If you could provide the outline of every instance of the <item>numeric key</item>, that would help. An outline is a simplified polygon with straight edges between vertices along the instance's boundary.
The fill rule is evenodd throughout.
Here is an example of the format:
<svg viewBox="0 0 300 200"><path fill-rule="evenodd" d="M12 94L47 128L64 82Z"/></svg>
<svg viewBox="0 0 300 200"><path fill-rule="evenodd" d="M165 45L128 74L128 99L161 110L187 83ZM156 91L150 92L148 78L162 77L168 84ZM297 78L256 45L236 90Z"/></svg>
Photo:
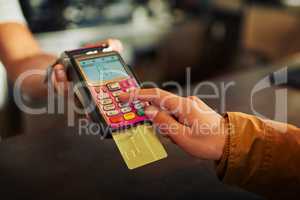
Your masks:
<svg viewBox="0 0 300 200"><path fill-rule="evenodd" d="M108 89L111 91L120 90L121 88L120 84L117 82L113 83L111 83L107 84Z"/></svg>

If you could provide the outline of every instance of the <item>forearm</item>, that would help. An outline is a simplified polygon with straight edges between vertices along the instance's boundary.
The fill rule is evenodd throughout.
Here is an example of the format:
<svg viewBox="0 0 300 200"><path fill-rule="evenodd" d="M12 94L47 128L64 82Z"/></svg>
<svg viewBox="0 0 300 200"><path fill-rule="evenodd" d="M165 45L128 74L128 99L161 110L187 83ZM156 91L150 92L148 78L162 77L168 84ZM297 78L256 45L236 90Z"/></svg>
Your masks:
<svg viewBox="0 0 300 200"><path fill-rule="evenodd" d="M8 70L8 77L13 83L17 83L18 79L21 84L19 88L23 91L21 92L34 98L41 98L46 97L47 93L47 88L44 82L47 67L55 62L57 56L46 54L41 52L41 53L12 62L6 64L10 70ZM21 78L25 79L21 82Z"/></svg>
<svg viewBox="0 0 300 200"><path fill-rule="evenodd" d="M256 117L239 113L228 113L228 121L230 129L230 133L227 139L223 157L217 167L217 171L220 178L226 183L236 185L253 192L258 193L270 198L280 198L280 195L294 195L300 182L300 174L298 169L300 166L300 130L296 127L286 124L263 120Z"/></svg>
<svg viewBox="0 0 300 200"><path fill-rule="evenodd" d="M3 63L7 70L8 76L11 82L15 82L20 76L26 72L30 73L33 70L46 70L47 67L55 61L56 57L52 55L47 54L42 51L34 37L30 31L25 25L17 23L5 23L0 25L0 59ZM21 88L23 92L33 97L43 97L46 93L46 89L42 81L44 77L40 75L35 75L31 76L28 76L24 81Z"/></svg>

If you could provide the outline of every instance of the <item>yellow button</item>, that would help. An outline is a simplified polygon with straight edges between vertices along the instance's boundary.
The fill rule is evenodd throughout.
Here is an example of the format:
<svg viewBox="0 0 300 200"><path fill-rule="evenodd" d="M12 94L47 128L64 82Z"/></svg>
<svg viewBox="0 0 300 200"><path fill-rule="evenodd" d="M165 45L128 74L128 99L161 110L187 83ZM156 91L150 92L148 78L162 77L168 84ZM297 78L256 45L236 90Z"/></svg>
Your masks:
<svg viewBox="0 0 300 200"><path fill-rule="evenodd" d="M135 118L136 117L135 113L131 112L130 113L124 114L124 119L127 120L131 120Z"/></svg>

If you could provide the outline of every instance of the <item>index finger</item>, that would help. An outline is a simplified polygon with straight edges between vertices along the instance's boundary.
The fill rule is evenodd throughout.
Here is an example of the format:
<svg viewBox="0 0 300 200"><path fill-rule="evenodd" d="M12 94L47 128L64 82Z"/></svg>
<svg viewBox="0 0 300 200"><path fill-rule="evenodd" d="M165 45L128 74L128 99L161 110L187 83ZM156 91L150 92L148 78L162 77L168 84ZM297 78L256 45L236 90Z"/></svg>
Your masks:
<svg viewBox="0 0 300 200"><path fill-rule="evenodd" d="M107 48L105 47L110 47L113 51L117 51L118 53L122 53L123 49L123 46L120 40L116 39L106 39L108 40L100 41L93 43L85 45L83 46L86 48L95 46L95 45L104 47Z"/></svg>
<svg viewBox="0 0 300 200"><path fill-rule="evenodd" d="M184 98L173 94L169 92L156 88L153 88L149 89L138 89L134 90L129 93L120 95L120 100L125 101L129 101L138 100L151 102L162 109L170 111L174 114L175 114L179 112L184 112L183 106L184 102Z"/></svg>

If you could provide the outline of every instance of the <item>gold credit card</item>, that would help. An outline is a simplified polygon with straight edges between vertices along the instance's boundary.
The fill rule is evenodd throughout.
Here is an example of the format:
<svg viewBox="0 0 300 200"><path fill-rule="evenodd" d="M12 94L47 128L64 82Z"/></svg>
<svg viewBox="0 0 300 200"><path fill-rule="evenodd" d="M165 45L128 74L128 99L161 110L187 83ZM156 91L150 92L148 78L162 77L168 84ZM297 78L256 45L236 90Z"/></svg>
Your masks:
<svg viewBox="0 0 300 200"><path fill-rule="evenodd" d="M167 157L167 154L163 146L156 135L155 131L151 125L144 124L146 125L141 125L122 131L112 134L113 138L116 143L119 150L126 164L129 169L134 169L142 166L159 160Z"/></svg>

